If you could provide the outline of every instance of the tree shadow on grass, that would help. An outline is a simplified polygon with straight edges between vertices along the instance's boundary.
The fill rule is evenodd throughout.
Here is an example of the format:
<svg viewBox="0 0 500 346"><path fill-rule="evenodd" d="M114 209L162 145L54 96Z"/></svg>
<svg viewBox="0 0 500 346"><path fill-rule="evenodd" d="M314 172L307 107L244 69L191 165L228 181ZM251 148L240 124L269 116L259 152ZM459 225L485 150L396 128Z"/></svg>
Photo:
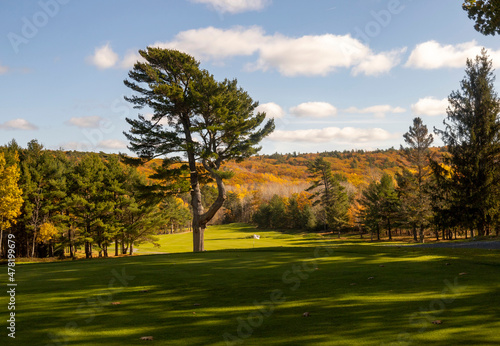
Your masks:
<svg viewBox="0 0 500 346"><path fill-rule="evenodd" d="M475 344L488 345L498 341L499 313L494 307L498 302L500 282L500 262L490 257L479 257L447 256L445 252L431 254L423 250L385 249L381 252L362 246L336 248L329 256L315 258L315 248L276 248L228 251L217 251L195 254L154 255L115 259L24 265L19 268L18 315L18 344L53 345L142 345L141 336L153 335L155 345L225 345L224 336L249 345L336 345L425 344L442 345ZM443 320L442 325L432 325L433 318ZM310 317L302 317L303 312L310 312ZM460 271L469 273L459 277Z"/></svg>

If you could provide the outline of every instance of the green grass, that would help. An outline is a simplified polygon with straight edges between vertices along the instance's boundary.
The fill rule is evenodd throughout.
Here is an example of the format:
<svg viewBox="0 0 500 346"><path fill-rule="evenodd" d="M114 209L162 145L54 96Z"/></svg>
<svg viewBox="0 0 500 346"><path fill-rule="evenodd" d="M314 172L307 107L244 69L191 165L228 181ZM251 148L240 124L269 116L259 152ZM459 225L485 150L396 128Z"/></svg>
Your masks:
<svg viewBox="0 0 500 346"><path fill-rule="evenodd" d="M356 239L339 241L334 238L325 243L322 239L301 235L259 231L240 225L213 229L207 232L208 251L204 253L180 253L47 263L23 264L16 267L17 292L16 299L16 340L7 339L5 326L0 337L0 345L225 345L224 335L239 337L242 345L496 345L500 343L500 257L498 251L488 251L457 249L425 249L374 246L356 243ZM191 238L189 234L162 237L167 252L189 251ZM4 294L0 299L0 320L7 321L7 299ZM243 237L256 233L262 236L253 249L252 239ZM154 336L154 341L140 341L141 336ZM123 271L128 278L117 279ZM443 324L433 325L433 320L441 320ZM309 312L311 317L302 317L303 312Z"/></svg>
<svg viewBox="0 0 500 346"><path fill-rule="evenodd" d="M318 238L320 236L313 234L306 234L294 232L288 233L284 233L276 231L262 231L250 225L244 224L232 224L210 227L205 231L205 249L208 251L234 249L244 249L263 248L285 246L300 246L311 245L311 240ZM156 247L151 244L142 244L136 248L136 254L143 254L172 253L188 252L192 252L192 233L180 233L182 234L163 235L159 236L159 242L160 247ZM254 233L261 236L258 240L253 238Z"/></svg>

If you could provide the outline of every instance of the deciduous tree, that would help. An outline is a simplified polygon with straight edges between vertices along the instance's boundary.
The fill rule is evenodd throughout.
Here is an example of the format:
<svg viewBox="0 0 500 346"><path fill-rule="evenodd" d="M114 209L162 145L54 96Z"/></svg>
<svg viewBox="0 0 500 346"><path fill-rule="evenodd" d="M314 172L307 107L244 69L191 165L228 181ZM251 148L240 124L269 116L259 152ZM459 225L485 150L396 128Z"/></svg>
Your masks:
<svg viewBox="0 0 500 346"><path fill-rule="evenodd" d="M3 254L3 231L16 222L16 218L20 215L23 201L22 196L22 191L18 185L20 174L19 168L16 162L17 160L17 153L13 159L15 160L11 165L7 165L4 153L0 152L0 258Z"/></svg>

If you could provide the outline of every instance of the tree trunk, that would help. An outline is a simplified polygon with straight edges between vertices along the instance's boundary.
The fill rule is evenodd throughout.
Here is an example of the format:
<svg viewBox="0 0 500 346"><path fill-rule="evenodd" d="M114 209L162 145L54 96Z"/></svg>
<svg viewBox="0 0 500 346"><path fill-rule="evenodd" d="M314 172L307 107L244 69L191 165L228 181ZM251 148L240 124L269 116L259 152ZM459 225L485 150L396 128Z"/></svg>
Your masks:
<svg viewBox="0 0 500 346"><path fill-rule="evenodd" d="M125 237L123 234L121 244L121 248L122 252L121 250L122 255L123 255L127 254L127 248L125 246Z"/></svg>
<svg viewBox="0 0 500 346"><path fill-rule="evenodd" d="M413 231L413 233L414 241L418 241L417 235L417 231L416 224L414 224L412 225Z"/></svg>
<svg viewBox="0 0 500 346"><path fill-rule="evenodd" d="M419 238L420 236L420 242L423 243L424 241L424 226L422 223L420 226Z"/></svg>
<svg viewBox="0 0 500 346"><path fill-rule="evenodd" d="M35 229L33 237L32 250L31 256L33 259L35 251L36 239L37 231L35 226Z"/></svg>
<svg viewBox="0 0 500 346"><path fill-rule="evenodd" d="M68 231L69 248L69 250L71 259L72 258L74 258L74 254L73 245L72 235L71 228L69 228Z"/></svg>
<svg viewBox="0 0 500 346"><path fill-rule="evenodd" d="M130 248L129 255L133 255L134 247L133 246L133 242L130 243Z"/></svg>
<svg viewBox="0 0 500 346"><path fill-rule="evenodd" d="M377 223L377 240L380 240L380 227Z"/></svg>
<svg viewBox="0 0 500 346"><path fill-rule="evenodd" d="M391 223L389 219L388 222L388 232L389 240L392 240L391 227Z"/></svg>
<svg viewBox="0 0 500 346"><path fill-rule="evenodd" d="M119 245L118 236L115 236L115 256L118 256L119 254Z"/></svg>
<svg viewBox="0 0 500 346"><path fill-rule="evenodd" d="M192 183L196 181L193 187L193 183L192 185L191 196L192 198L191 202L193 214L192 226L193 232L193 252L200 252L204 251L204 232L206 225L202 223L203 207L201 201L201 193L198 181L197 172L195 173L192 172L191 175L196 175L196 177L191 179Z"/></svg>

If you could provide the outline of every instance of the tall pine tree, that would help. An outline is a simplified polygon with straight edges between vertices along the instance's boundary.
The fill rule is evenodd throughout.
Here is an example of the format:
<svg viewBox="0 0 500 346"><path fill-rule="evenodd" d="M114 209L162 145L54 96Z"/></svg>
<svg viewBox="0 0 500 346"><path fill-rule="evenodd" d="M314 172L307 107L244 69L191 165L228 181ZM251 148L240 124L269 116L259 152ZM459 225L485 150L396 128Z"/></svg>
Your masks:
<svg viewBox="0 0 500 346"><path fill-rule="evenodd" d="M447 111L447 117L444 121L445 130L434 130L443 140L448 149L450 155L444 156L443 162L450 167L450 179L441 180L449 185L446 190L450 191L450 200L451 208L455 215L460 215L462 226L472 231L476 230L480 236L489 234L491 228L498 215L500 167L498 161L500 157L500 123L499 119L500 101L494 89L495 77L491 62L484 48L481 53L473 60L467 59L466 76L461 82L461 90L452 92L448 98L450 104Z"/></svg>

